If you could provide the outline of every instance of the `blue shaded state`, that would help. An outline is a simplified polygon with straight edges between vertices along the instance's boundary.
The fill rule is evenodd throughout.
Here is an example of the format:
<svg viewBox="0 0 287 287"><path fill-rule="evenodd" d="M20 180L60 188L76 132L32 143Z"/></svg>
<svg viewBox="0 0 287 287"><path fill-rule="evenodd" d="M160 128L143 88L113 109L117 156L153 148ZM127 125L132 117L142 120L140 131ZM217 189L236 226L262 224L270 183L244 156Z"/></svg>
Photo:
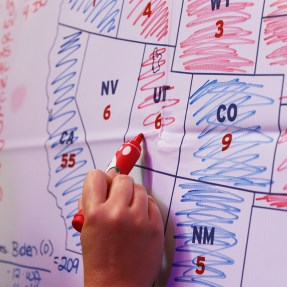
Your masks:
<svg viewBox="0 0 287 287"><path fill-rule="evenodd" d="M79 129L74 122L80 122L76 104L76 88L78 79L77 64L78 60L76 55L81 46L80 40L82 33L76 32L66 36L61 39L63 42L57 52L59 59L56 64L51 67L51 70L55 75L50 83L52 92L49 96L50 107L52 106L49 116L48 123L49 138L48 140L51 150L48 150L49 157L53 154L52 162L50 162L51 169L50 176L57 179L55 184L51 189L52 194L55 196L58 202L61 196L64 200L64 206L58 206L63 210L68 211L65 217L65 222L71 222L71 219L77 211L77 204L80 197L84 179L87 173L87 168L83 168L87 165L87 160L80 160L80 155L84 152L84 148L81 147L77 133L79 133ZM75 154L76 162L73 168L63 168L60 166L61 160L63 154ZM63 132L71 133L73 131L75 135L72 143L64 144L59 143ZM72 237L79 236L79 233L75 232ZM67 228L72 230L72 225Z"/></svg>
<svg viewBox="0 0 287 287"><path fill-rule="evenodd" d="M116 7L118 7L118 0L96 0L96 4L93 5L94 0L69 0L70 9L83 16L84 23L89 23L93 25L100 33L105 32L109 33L117 28L117 24L119 20L120 9Z"/></svg>
<svg viewBox="0 0 287 287"><path fill-rule="evenodd" d="M193 116L196 121L196 125L200 127L201 132L197 137L201 145L198 151L194 152L193 156L199 159L205 164L206 168L194 170L190 174L198 179L203 181L244 188L245 187L266 187L271 185L271 171L269 176L266 176L267 165L263 164L259 165L260 151L263 145L269 145L272 147L273 138L264 132L256 117L257 110L264 108L267 112L272 112L272 108L267 109L266 106L271 106L274 102L273 98L262 95L263 85L243 82L238 79L234 79L226 82L219 82L218 80L208 81L193 94L190 97L190 108L194 111ZM217 111L219 106L223 103L227 107L233 103L237 105L238 111L237 118L232 122L227 119L220 123L217 118ZM231 144L227 151L222 151L222 139L224 135L230 133L233 137ZM265 162L270 166L272 163ZM264 120L267 126L268 121Z"/></svg>
<svg viewBox="0 0 287 287"><path fill-rule="evenodd" d="M244 199L240 196L224 190L220 188L198 183L190 183L186 184L180 184L179 187L187 192L182 195L181 200L182 205L190 206L190 208L176 212L176 216L178 219L177 228L189 232L180 233L175 235L175 239L177 239L176 252L185 253L190 255L183 255L183 258L189 257L194 259L188 259L178 260L173 263L173 267L181 268L178 270L183 270L182 275L174 278L175 282L181 282L195 284L213 287L221 287L226 276L223 270L225 266L233 265L235 261L225 254L227 249L231 248L237 244L236 234L227 229L228 227L238 220L241 209L238 207L243 203ZM212 245L202 244L193 241L193 227L204 226L210 230L215 227L214 241ZM197 268L197 256L205 256L205 270L203 274L198 275L194 272ZM177 254L177 258L180 258L180 254Z"/></svg>

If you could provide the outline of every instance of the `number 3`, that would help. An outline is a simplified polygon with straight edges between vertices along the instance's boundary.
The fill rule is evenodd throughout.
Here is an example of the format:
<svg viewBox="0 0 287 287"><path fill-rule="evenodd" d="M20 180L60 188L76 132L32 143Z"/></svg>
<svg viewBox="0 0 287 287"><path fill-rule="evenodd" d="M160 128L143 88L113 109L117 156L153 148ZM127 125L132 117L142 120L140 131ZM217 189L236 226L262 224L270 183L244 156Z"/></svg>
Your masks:
<svg viewBox="0 0 287 287"><path fill-rule="evenodd" d="M224 31L223 26L224 26L224 22L222 20L218 20L216 23L217 28L218 26L218 31L219 32L215 33L215 37L217 38L221 38L219 37L223 36Z"/></svg>

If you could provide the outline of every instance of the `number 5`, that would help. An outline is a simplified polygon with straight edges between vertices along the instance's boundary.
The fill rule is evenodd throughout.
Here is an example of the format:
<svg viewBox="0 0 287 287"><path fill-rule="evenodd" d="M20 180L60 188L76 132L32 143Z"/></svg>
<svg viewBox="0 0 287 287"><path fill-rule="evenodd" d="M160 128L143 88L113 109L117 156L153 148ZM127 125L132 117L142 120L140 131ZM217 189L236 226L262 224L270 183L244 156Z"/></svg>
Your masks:
<svg viewBox="0 0 287 287"><path fill-rule="evenodd" d="M200 266L200 270L198 267L195 272L199 275L202 275L203 274L205 270L205 266L204 261L205 261L205 257L201 256L198 256L197 258L197 262L196 264L199 268Z"/></svg>

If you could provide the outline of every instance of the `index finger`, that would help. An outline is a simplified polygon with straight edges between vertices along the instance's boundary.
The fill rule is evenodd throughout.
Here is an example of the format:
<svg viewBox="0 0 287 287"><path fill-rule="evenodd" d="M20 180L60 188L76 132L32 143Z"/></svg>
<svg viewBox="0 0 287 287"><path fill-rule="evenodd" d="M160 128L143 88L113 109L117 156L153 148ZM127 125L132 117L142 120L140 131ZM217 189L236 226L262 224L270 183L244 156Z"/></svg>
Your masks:
<svg viewBox="0 0 287 287"><path fill-rule="evenodd" d="M117 176L118 172L116 169L112 168L105 173L99 169L95 169L89 172L85 179L82 196L82 206L84 210L87 208L92 209L96 206L100 204L105 202L108 196L108 191L113 179Z"/></svg>

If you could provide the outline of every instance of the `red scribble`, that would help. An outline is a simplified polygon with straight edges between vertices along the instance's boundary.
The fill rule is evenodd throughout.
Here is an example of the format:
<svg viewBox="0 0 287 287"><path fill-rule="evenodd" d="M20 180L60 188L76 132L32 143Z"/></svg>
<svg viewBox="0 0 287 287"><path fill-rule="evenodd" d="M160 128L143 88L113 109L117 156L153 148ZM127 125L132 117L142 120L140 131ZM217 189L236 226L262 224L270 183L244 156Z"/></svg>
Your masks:
<svg viewBox="0 0 287 287"><path fill-rule="evenodd" d="M96 4L96 0L93 1L93 6L97 5Z"/></svg>
<svg viewBox="0 0 287 287"><path fill-rule="evenodd" d="M154 99L154 88L158 88L161 84L157 84L160 80L166 76L166 61L163 56L166 52L166 48L162 47L157 49L156 53L162 56L158 59L158 65L162 71L157 70L156 74L153 69L153 65L155 56L154 55L155 51L150 54L148 58L143 61L142 66L142 72L139 77L140 87L140 91L144 94L148 93L144 100L138 105L138 109L142 109L150 107L156 104L159 109L158 111L150 114L144 119L143 124L145 126L154 125L157 117L160 111L172 106L176 105L180 100L175 98L167 98L166 100L159 103L155 103L153 97ZM174 117L162 117L162 126L167 126L171 124L175 121ZM169 90L174 89L174 86L170 86Z"/></svg>
<svg viewBox="0 0 287 287"><path fill-rule="evenodd" d="M282 44L282 46L276 49L265 57L269 60L270 60L270 65L280 65L282 66L287 64L287 44L284 45L284 43L287 43L287 16L283 16L285 17L266 18L264 21L266 25L266 27L264 31L265 35L264 39L267 45Z"/></svg>
<svg viewBox="0 0 287 287"><path fill-rule="evenodd" d="M48 0L30 0L30 3L26 4L23 9L22 13L26 18L27 20L30 13L35 13L39 11L40 9L48 4Z"/></svg>
<svg viewBox="0 0 287 287"><path fill-rule="evenodd" d="M286 142L287 142L287 127L284 132L283 131L279 139L278 144L282 144Z"/></svg>
<svg viewBox="0 0 287 287"><path fill-rule="evenodd" d="M13 34L13 30L15 23L17 15L16 6L14 0L6 0L1 9L3 8L3 13L7 14L0 20L4 21L2 23L3 33L1 33L0 42L0 136L2 137L4 126L4 122L5 116L3 112L3 108L5 100L6 100L5 96L7 87L8 79L8 72L10 68L8 64L9 62L9 58L12 52L12 45L14 41ZM5 145L5 139L1 138L0 141L0 152L2 151ZM0 201L2 200L3 194L3 190L0 185ZM2 167L2 163L0 161L0 168Z"/></svg>
<svg viewBox="0 0 287 287"><path fill-rule="evenodd" d="M240 24L247 22L251 19L251 15L245 11L254 4L250 2L242 2L236 3L231 1L229 7L221 5L220 9L215 11L211 11L211 5L209 0L188 0L192 3L187 6L186 14L193 19L186 25L186 29L191 28L196 29L187 39L180 43L180 46L183 50L179 58L188 59L183 64L185 70L208 70L220 72L235 72L246 73L245 67L253 66L254 62L250 59L240 56L237 48L248 49L256 42L251 39L253 26L250 30L246 30L240 27ZM217 38L213 35L218 31L216 23L220 18L224 23L224 32L221 38Z"/></svg>
<svg viewBox="0 0 287 287"><path fill-rule="evenodd" d="M284 160L283 161L279 166L277 169L277 171L282 171L286 169L287 169L287 158Z"/></svg>
<svg viewBox="0 0 287 287"><path fill-rule="evenodd" d="M275 16L287 14L287 5L286 0L279 0L277 1L276 1L270 4L270 9L274 8L276 9L272 11L272 12L267 15L270 16Z"/></svg>
<svg viewBox="0 0 287 287"><path fill-rule="evenodd" d="M27 95L27 91L26 86L22 85L20 85L14 89L11 95L11 109L14 113L18 111L21 107L22 106L25 99Z"/></svg>
<svg viewBox="0 0 287 287"><path fill-rule="evenodd" d="M285 143L287 143L287 129L286 127L285 131L282 132L278 141L278 144L281 145ZM283 172L282 171L287 169L287 158L285 159L281 162L277 168L278 173L279 172ZM285 191L287 190L287 183L283 188L284 192Z"/></svg>
<svg viewBox="0 0 287 287"><path fill-rule="evenodd" d="M168 25L169 9L167 5L167 1L161 0L157 0L149 1L151 4L151 13L149 17L143 15L146 8L148 4L146 0L130 0L129 2L130 6L134 5L133 6L130 12L126 18L133 21L133 26L138 25L143 28L140 33L145 39L149 37L156 36L157 41L161 41L164 37L168 35Z"/></svg>
<svg viewBox="0 0 287 287"><path fill-rule="evenodd" d="M270 206L273 206L279 208L286 208L287 206L287 196L282 195L267 195L265 196L260 198L256 198L256 200L264 200L269 203L270 203ZM284 187L287 189L287 186Z"/></svg>

